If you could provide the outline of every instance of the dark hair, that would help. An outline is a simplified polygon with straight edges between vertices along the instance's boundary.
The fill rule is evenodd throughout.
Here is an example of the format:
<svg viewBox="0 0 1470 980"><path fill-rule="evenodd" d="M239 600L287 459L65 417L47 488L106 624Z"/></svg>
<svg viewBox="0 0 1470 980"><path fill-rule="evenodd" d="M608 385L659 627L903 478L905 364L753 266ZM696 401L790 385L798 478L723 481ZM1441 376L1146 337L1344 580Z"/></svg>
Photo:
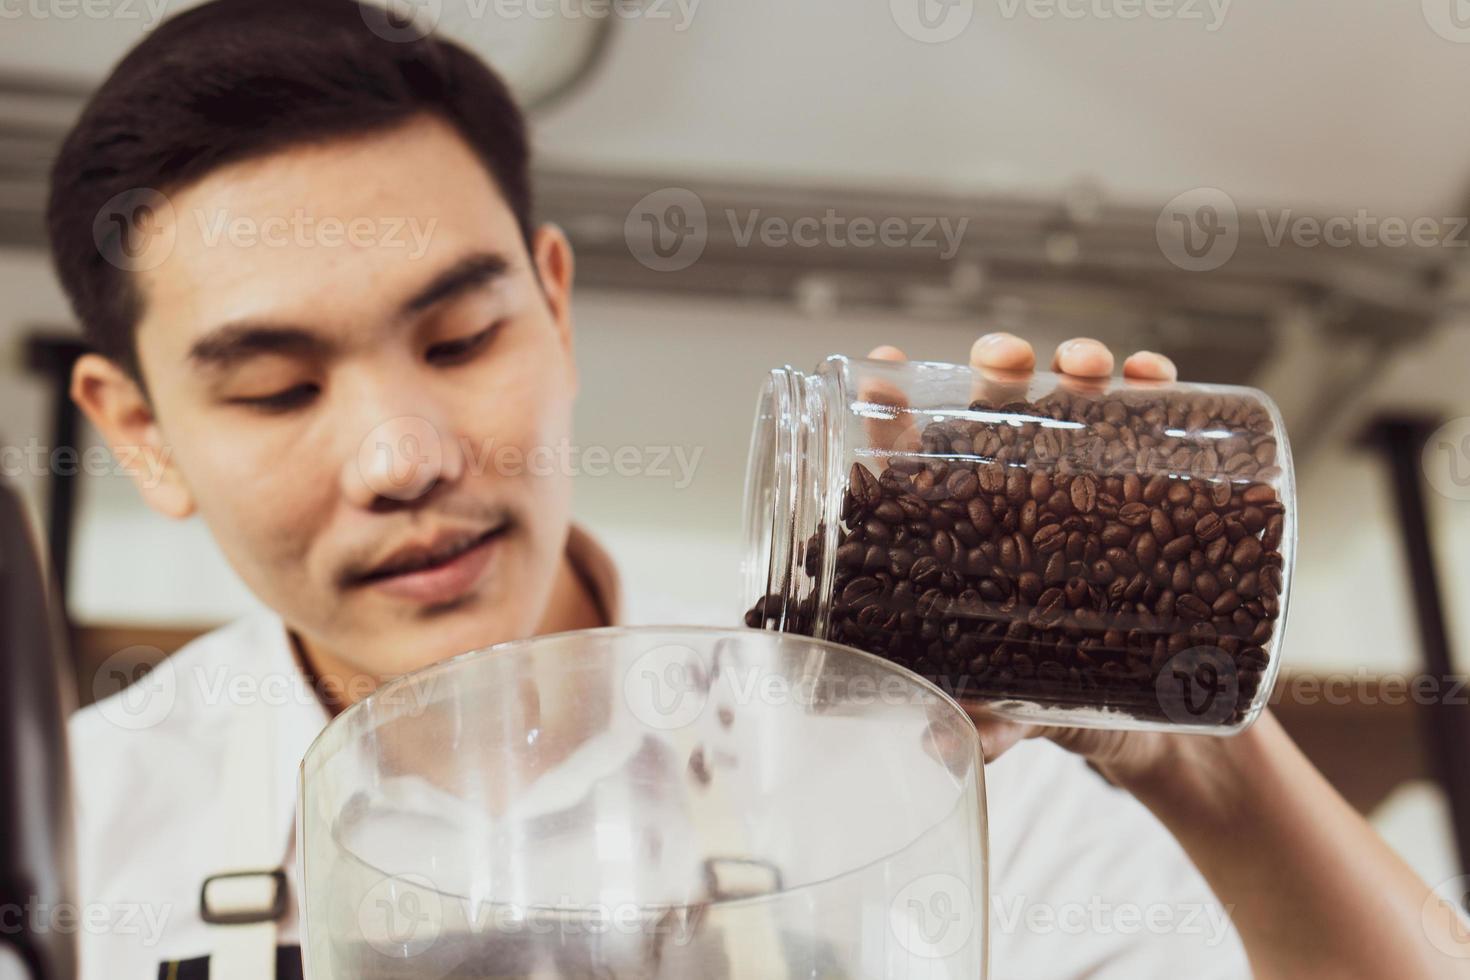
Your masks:
<svg viewBox="0 0 1470 980"><path fill-rule="evenodd" d="M458 131L491 172L529 244L532 232L528 142L523 116L504 82L474 54L435 35L410 35L381 8L351 0L216 0L166 20L122 60L91 100L64 143L52 169L47 218L53 259L63 286L92 346L142 382L134 335L143 305L125 263L116 262L116 248L128 229L104 223L101 210L120 200L179 190L222 166L301 144L389 129L422 114L438 115Z"/></svg>

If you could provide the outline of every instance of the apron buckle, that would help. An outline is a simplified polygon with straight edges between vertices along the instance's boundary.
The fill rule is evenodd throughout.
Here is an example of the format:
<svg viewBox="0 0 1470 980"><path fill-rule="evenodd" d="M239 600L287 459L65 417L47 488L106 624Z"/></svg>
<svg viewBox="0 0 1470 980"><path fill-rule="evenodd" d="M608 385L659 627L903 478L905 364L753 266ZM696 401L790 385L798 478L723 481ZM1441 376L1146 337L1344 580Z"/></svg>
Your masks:
<svg viewBox="0 0 1470 980"><path fill-rule="evenodd" d="M285 916L288 890L284 869L230 872L210 876L202 884L200 896L200 913L204 923L227 926L250 925L278 921Z"/></svg>

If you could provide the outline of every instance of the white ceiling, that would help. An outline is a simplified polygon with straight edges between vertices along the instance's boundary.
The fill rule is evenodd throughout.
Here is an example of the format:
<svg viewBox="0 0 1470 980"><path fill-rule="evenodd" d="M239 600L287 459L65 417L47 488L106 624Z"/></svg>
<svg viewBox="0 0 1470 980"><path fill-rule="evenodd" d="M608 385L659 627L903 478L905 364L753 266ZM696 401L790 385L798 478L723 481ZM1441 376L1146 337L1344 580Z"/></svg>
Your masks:
<svg viewBox="0 0 1470 980"><path fill-rule="evenodd" d="M888 0L703 0L685 33L654 21L626 25L596 83L542 126L542 146L555 159L590 166L857 181L931 188L1052 192L1079 178L1094 178L1119 197L1153 201L1202 185L1221 186L1239 201L1416 217L1457 206L1470 174L1470 129L1458 108L1470 83L1470 43L1452 43L1432 31L1418 0L1305 0L1232 4L1220 29L1208 33L1199 21L1042 20L1004 16L1006 0L975 0L975 16L963 34L946 44L919 44L897 28Z"/></svg>
<svg viewBox="0 0 1470 980"><path fill-rule="evenodd" d="M607 60L585 90L544 118L538 132L545 159L558 165L618 171L1050 194L1080 179L1095 179L1116 198L1149 204L1201 185L1222 187L1243 205L1261 204L1410 218L1454 213L1470 176L1470 130L1457 109L1470 82L1470 26L1459 44L1431 29L1459 0L1298 0L1292 3L1224 2L1221 22L1206 0L1146 0L1155 9L1195 15L1126 20L1097 14L1145 7L1145 0L950 0L973 16L958 37L945 43L921 43L901 31L895 11L927 0L646 0L660 16L621 20ZM151 11L190 5L162 0L14 0L0 6L0 68L96 78L151 23ZM442 5L442 22L518 75L585 43L587 21L546 20L516 11L572 7L574 0L418 0ZM89 6L116 11L110 17L61 16ZM1082 16L1031 16L1059 5Z"/></svg>

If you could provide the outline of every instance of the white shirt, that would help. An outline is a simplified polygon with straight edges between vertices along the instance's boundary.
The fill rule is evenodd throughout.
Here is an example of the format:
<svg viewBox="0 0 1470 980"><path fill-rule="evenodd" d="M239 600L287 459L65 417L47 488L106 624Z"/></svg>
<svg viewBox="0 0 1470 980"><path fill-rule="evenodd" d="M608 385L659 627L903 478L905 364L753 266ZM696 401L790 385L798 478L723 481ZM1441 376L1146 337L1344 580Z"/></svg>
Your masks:
<svg viewBox="0 0 1470 980"><path fill-rule="evenodd" d="M275 613L261 611L199 638L172 656L138 686L76 713L70 729L77 792L81 980L154 980L163 965L208 956L212 929L201 920L199 902L203 878L221 870L219 830L230 826L233 808L226 769L230 732L255 706L266 705L277 721L271 834L293 896L277 937L283 947L300 944L294 836L298 762L329 719L296 663L285 626ZM1205 980L1251 977L1243 948L1225 910L1165 828L1129 795L1106 784L1079 759L1040 739L1017 746L985 771L989 826L991 975L999 980L1121 980L1181 976ZM616 581L606 557L579 533L572 553L612 614L618 609Z"/></svg>

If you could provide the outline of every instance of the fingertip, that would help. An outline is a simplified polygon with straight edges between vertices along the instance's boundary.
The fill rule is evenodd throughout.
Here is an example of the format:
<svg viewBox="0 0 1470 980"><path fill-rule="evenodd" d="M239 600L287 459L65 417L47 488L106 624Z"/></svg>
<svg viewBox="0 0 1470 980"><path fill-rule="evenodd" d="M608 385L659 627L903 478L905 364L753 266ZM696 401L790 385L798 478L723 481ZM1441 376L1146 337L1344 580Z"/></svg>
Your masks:
<svg viewBox="0 0 1470 980"><path fill-rule="evenodd" d="M1031 344L1025 340L1007 332L994 332L985 335L976 340L971 349L971 364L976 367L1012 371L1025 371L1035 369L1035 352Z"/></svg>
<svg viewBox="0 0 1470 980"><path fill-rule="evenodd" d="M900 362L908 360L905 354L902 350L890 345L880 345L872 350L868 355L868 359Z"/></svg>
<svg viewBox="0 0 1470 980"><path fill-rule="evenodd" d="M1053 361L1054 369L1060 373L1083 378L1106 378L1112 374L1115 363L1113 354L1103 343L1090 338L1076 338L1065 342L1058 347Z"/></svg>
<svg viewBox="0 0 1470 980"><path fill-rule="evenodd" d="M1125 361L1123 372L1125 377L1134 380L1165 381L1176 381L1178 376L1177 366L1167 356L1151 351L1140 351L1133 354Z"/></svg>

